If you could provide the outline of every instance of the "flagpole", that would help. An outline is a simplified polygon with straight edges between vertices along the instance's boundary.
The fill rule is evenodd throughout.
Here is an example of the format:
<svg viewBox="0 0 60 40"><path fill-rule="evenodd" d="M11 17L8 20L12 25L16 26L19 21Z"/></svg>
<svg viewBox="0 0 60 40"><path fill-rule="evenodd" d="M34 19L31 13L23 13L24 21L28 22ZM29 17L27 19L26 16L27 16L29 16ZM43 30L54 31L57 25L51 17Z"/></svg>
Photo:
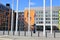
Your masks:
<svg viewBox="0 0 60 40"><path fill-rule="evenodd" d="M30 31L30 0L29 1L29 9L28 20L28 34Z"/></svg>
<svg viewBox="0 0 60 40"><path fill-rule="evenodd" d="M50 8L51 20L51 35L52 33L52 0L50 0Z"/></svg>
<svg viewBox="0 0 60 40"><path fill-rule="evenodd" d="M44 18L43 23L44 21L43 30L43 36L45 36L45 0L43 2L43 20Z"/></svg>
<svg viewBox="0 0 60 40"><path fill-rule="evenodd" d="M11 23L11 33L13 30L13 6L14 0L12 0L12 12Z"/></svg>
<svg viewBox="0 0 60 40"><path fill-rule="evenodd" d="M17 4L16 11L17 9L16 16L16 29L15 34L17 34L18 28L18 0L17 0Z"/></svg>

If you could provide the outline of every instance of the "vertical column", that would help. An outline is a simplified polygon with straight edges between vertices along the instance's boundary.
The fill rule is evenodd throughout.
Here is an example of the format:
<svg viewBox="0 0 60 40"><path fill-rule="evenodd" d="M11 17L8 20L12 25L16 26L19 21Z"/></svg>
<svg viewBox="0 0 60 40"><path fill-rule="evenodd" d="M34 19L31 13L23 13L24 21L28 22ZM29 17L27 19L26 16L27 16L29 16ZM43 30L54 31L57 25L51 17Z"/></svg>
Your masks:
<svg viewBox="0 0 60 40"><path fill-rule="evenodd" d="M13 6L14 0L12 0L12 12L11 23L11 33L13 30Z"/></svg>
<svg viewBox="0 0 60 40"><path fill-rule="evenodd" d="M28 20L28 32L30 32L30 0L29 1L29 9Z"/></svg>
<svg viewBox="0 0 60 40"><path fill-rule="evenodd" d="M43 36L45 36L45 0L43 0L43 20L44 18L43 23L44 21L43 30Z"/></svg>
<svg viewBox="0 0 60 40"><path fill-rule="evenodd" d="M51 20L51 35L52 33L52 0L50 0L50 8Z"/></svg>
<svg viewBox="0 0 60 40"><path fill-rule="evenodd" d="M60 31L60 9L58 14L59 16L59 18L58 27Z"/></svg>
<svg viewBox="0 0 60 40"><path fill-rule="evenodd" d="M17 36L18 26L18 0L17 0L17 4L16 11L17 9L16 16L16 29L15 33Z"/></svg>

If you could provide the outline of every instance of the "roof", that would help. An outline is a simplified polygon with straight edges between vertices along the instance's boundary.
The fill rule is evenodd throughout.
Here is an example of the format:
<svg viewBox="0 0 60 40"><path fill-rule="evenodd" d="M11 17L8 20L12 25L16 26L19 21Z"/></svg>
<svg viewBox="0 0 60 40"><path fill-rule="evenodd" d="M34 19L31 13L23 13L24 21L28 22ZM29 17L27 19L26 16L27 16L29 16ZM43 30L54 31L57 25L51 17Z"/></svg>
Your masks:
<svg viewBox="0 0 60 40"><path fill-rule="evenodd" d="M3 10L9 11L9 9L12 10L10 9L12 8L8 8L4 5L0 3L0 10L1 10L5 11Z"/></svg>

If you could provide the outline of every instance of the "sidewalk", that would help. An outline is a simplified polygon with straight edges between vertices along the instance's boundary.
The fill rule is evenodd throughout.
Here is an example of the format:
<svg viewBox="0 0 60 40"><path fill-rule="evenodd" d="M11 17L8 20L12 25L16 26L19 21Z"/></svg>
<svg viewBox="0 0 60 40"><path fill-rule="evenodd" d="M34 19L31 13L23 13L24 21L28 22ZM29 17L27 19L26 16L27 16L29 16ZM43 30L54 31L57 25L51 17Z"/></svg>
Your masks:
<svg viewBox="0 0 60 40"><path fill-rule="evenodd" d="M0 36L0 40L60 40L59 36L58 38L48 37L49 38L43 37L37 37L31 36L33 37L29 36Z"/></svg>
<svg viewBox="0 0 60 40"><path fill-rule="evenodd" d="M5 38L0 38L0 40L11 40L13 39Z"/></svg>
<svg viewBox="0 0 60 40"><path fill-rule="evenodd" d="M38 32L34 33L32 33L32 37L30 32L29 35L27 31L26 36L24 32L20 32L20 36L18 35L13 35L10 31L8 36L8 32L5 32L4 36L1 31L0 34L0 40L60 40L60 33L55 33L55 37L54 38L54 33L52 34L48 32L47 34L47 38L46 36L43 36L43 32L40 32L39 34L39 38L38 36ZM18 33L17 32L17 34L18 34Z"/></svg>

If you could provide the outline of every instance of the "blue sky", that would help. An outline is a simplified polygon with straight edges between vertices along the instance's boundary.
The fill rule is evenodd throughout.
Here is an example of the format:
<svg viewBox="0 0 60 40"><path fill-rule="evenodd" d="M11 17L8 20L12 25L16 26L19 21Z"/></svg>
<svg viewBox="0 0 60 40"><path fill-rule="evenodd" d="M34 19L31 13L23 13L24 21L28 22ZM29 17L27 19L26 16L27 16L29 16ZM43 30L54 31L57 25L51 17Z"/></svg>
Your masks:
<svg viewBox="0 0 60 40"><path fill-rule="evenodd" d="M22 10L21 11L25 9L27 6L28 8L29 0L19 0L19 3L18 10ZM43 0L31 0L31 7L42 7L43 5ZM12 0L1 0L0 2L5 5L7 4L5 3L10 3L10 7L12 8ZM60 0L53 0L53 6L60 6ZM46 6L50 6L50 0L46 0ZM14 10L16 10L16 1L18 0L14 0Z"/></svg>

